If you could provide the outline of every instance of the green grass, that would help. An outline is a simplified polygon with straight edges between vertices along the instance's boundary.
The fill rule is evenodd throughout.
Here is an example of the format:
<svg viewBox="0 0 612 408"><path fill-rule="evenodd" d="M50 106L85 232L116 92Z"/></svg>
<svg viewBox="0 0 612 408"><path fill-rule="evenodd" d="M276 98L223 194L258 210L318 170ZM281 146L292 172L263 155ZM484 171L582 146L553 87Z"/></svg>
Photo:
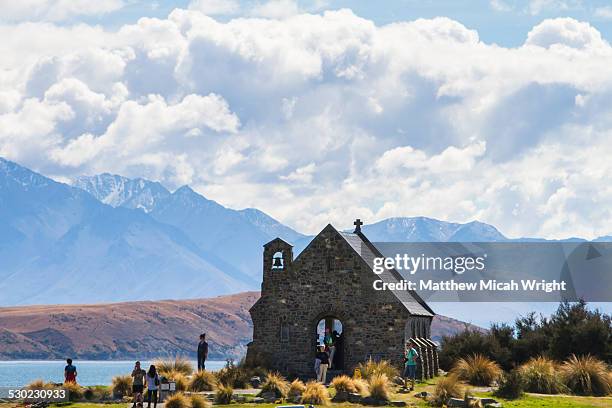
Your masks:
<svg viewBox="0 0 612 408"><path fill-rule="evenodd" d="M527 394L521 399L509 401L501 398L493 397L491 393L479 393L477 392L473 395L480 397L490 397L495 399L502 403L503 407L514 408L594 408L602 408L612 406L612 397L588 397L564 395L539 395Z"/></svg>

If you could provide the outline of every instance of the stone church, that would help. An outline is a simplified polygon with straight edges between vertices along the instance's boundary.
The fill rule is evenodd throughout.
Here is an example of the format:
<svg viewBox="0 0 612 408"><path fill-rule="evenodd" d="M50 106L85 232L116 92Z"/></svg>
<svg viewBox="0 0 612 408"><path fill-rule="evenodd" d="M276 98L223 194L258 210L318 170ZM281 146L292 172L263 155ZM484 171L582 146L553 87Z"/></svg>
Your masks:
<svg viewBox="0 0 612 408"><path fill-rule="evenodd" d="M398 367L402 367L404 344L409 339L413 339L422 357L419 361L418 378L429 378L437 373L438 366L436 346L430 339L430 329L434 312L416 293L408 291L373 290L373 280L378 279L388 282L396 282L404 278L394 269L377 276L373 271L373 258L383 256L361 231L361 222L357 219L355 232L348 233L336 230L332 225L327 225L294 260L292 246L278 237L263 246L263 279L260 298L250 310L253 323L253 340L248 346L247 361L263 360L273 369L287 376L314 377L314 363L316 347L322 340L322 333L327 329L337 335L337 345L333 365L336 372L352 373L358 364L371 358L375 360L386 359Z"/></svg>

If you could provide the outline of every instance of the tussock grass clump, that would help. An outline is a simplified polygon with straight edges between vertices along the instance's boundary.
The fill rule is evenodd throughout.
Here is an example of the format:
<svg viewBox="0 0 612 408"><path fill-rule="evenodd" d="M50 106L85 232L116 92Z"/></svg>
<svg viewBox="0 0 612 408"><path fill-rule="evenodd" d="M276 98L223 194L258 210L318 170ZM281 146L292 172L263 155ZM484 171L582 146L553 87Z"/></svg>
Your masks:
<svg viewBox="0 0 612 408"><path fill-rule="evenodd" d="M118 398L122 398L126 396L130 396L131 395L133 380L130 375L121 375L113 377L112 382L111 388L113 397Z"/></svg>
<svg viewBox="0 0 612 408"><path fill-rule="evenodd" d="M191 378L189 385L189 389L194 392L210 391L214 390L218 383L217 377L213 373L208 371L203 370L194 373Z"/></svg>
<svg viewBox="0 0 612 408"><path fill-rule="evenodd" d="M544 357L537 357L530 360L520 367L520 373L523 379L525 390L529 392L545 394L559 394L567 391L567 389L563 384L559 377L558 368L554 361Z"/></svg>
<svg viewBox="0 0 612 408"><path fill-rule="evenodd" d="M589 355L578 357L573 355L561 365L560 370L561 378L564 384L574 393L580 395L606 396L612 393L612 375L608 370L605 363L598 359Z"/></svg>
<svg viewBox="0 0 612 408"><path fill-rule="evenodd" d="M359 363L358 368L363 378L368 379L379 374L383 374L387 376L387 378L393 378L399 375L398 369L393 366L390 362L386 360L382 360L377 362L370 358L369 360L364 363Z"/></svg>
<svg viewBox="0 0 612 408"><path fill-rule="evenodd" d="M246 368L242 366L229 365L216 372L215 374L219 383L226 384L238 389L242 389L251 388L250 381L252 370Z"/></svg>
<svg viewBox="0 0 612 408"><path fill-rule="evenodd" d="M227 385L222 384L220 385L219 385L215 393L215 402L218 404L230 404L232 400L233 394L233 389L232 387Z"/></svg>
<svg viewBox="0 0 612 408"><path fill-rule="evenodd" d="M186 376L190 375L194 371L191 362L184 357L176 356L177 357L166 359L161 359L155 360L153 364L156 366L158 373L162 374L172 372L179 372Z"/></svg>
<svg viewBox="0 0 612 408"><path fill-rule="evenodd" d="M84 391L82 387L75 383L64 383L62 387L68 392L68 398L70 402L78 401L82 400L84 397Z"/></svg>
<svg viewBox="0 0 612 408"><path fill-rule="evenodd" d="M291 399L300 398L305 390L306 386L303 381L299 380L300 379L295 379L290 383L289 388L287 395L287 397Z"/></svg>
<svg viewBox="0 0 612 408"><path fill-rule="evenodd" d="M333 378L331 382L331 386L337 391L335 392L357 393L357 389L355 385L354 380L350 377L346 375L341 375Z"/></svg>
<svg viewBox="0 0 612 408"><path fill-rule="evenodd" d="M314 381L310 381L305 384L305 389L302 395L301 403L306 404L321 405L326 406L330 404L330 396L328 391L326 387L322 384L318 382Z"/></svg>
<svg viewBox="0 0 612 408"><path fill-rule="evenodd" d="M369 391L371 397L378 400L387 401L390 399L390 391L391 385L389 380L387 376L383 373L379 373L372 376L368 379Z"/></svg>
<svg viewBox="0 0 612 408"><path fill-rule="evenodd" d="M360 394L363 398L369 396L369 386L367 381L363 379L359 378L354 378L353 380L353 384L356 388L356 392Z"/></svg>
<svg viewBox="0 0 612 408"><path fill-rule="evenodd" d="M190 408L190 399L181 392L176 392L178 393L173 394L166 398L164 402L166 408Z"/></svg>
<svg viewBox="0 0 612 408"><path fill-rule="evenodd" d="M499 387L495 390L494 395L505 399L512 400L520 398L524 393L524 379L522 374L520 370L516 369L501 376L499 380Z"/></svg>
<svg viewBox="0 0 612 408"><path fill-rule="evenodd" d="M196 394L193 394L189 396L190 408L209 408L212 406L211 402L206 399L200 395Z"/></svg>
<svg viewBox="0 0 612 408"><path fill-rule="evenodd" d="M491 383L499 378L503 371L497 363L480 354L475 354L465 358L458 359L452 371L454 373L462 380L468 381L471 385L482 386L489 386Z"/></svg>
<svg viewBox="0 0 612 408"><path fill-rule="evenodd" d="M276 398L285 398L287 397L290 386L287 380L283 376L278 373L269 373L261 386L261 394L271 392L275 394Z"/></svg>
<svg viewBox="0 0 612 408"><path fill-rule="evenodd" d="M466 389L464 393L464 404L466 408L483 408L482 402L481 402L479 398L475 398L471 390L467 389Z"/></svg>
<svg viewBox="0 0 612 408"><path fill-rule="evenodd" d="M167 372L163 374L168 380L173 381L176 383L176 390L179 391L188 391L189 381L185 374L179 371L170 371L172 372Z"/></svg>
<svg viewBox="0 0 612 408"><path fill-rule="evenodd" d="M445 377L440 378L436 385L429 403L434 406L440 407L446 404L449 398L462 398L464 391L464 389L460 382L456 374L450 374Z"/></svg>
<svg viewBox="0 0 612 408"><path fill-rule="evenodd" d="M55 388L54 384L49 382L45 382L41 379L38 379L33 381L25 387L28 389L50 389Z"/></svg>

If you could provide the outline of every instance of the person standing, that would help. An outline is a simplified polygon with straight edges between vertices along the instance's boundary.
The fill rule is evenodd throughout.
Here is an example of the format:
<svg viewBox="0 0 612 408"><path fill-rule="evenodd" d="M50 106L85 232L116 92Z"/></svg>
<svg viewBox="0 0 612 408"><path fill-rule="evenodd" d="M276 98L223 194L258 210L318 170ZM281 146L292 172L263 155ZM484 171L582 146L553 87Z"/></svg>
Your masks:
<svg viewBox="0 0 612 408"><path fill-rule="evenodd" d="M200 340L198 345L197 354L198 367L198 371L205 370L205 364L208 354L208 344L206 341L206 334L204 333L200 335Z"/></svg>
<svg viewBox="0 0 612 408"><path fill-rule="evenodd" d="M154 404L154 408L156 408L158 399L158 390L160 383L159 377L156 371L155 365L151 365L146 375L147 391L147 404L148 402L147 408L150 408L152 399Z"/></svg>
<svg viewBox="0 0 612 408"><path fill-rule="evenodd" d="M407 389L407 383L409 379L411 383L410 391L411 389L411 392L414 388L416 376L416 367L417 363L416 361L419 357L418 353L414 347L414 343L412 341L408 341L405 348L404 355L405 367L403 376L404 378L404 385Z"/></svg>
<svg viewBox="0 0 612 408"><path fill-rule="evenodd" d="M146 372L143 368L142 370L140 361L137 361L131 375L133 379L132 391L133 395L133 408L135 408L138 401L141 401L142 395L144 391L144 385Z"/></svg>
<svg viewBox="0 0 612 408"><path fill-rule="evenodd" d="M335 340L333 336L331 335L329 327L325 329L324 344L329 355L329 368L331 369L333 365L333 361L336 348L335 345Z"/></svg>
<svg viewBox="0 0 612 408"><path fill-rule="evenodd" d="M76 367L72 363L72 359L69 358L66 360L67 364L64 371L65 383L74 383L76 384L77 371Z"/></svg>
<svg viewBox="0 0 612 408"><path fill-rule="evenodd" d="M316 359L320 360L318 375L317 381L325 384L326 380L327 370L329 366L329 355L325 350L324 346L321 346L316 356Z"/></svg>

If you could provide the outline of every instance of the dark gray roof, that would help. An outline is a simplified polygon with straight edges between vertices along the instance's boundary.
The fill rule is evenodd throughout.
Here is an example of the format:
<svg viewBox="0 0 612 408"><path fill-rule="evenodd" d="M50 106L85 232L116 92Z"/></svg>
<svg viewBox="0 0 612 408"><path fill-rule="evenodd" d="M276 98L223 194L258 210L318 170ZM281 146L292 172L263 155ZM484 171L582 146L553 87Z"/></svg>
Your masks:
<svg viewBox="0 0 612 408"><path fill-rule="evenodd" d="M355 251L369 266L374 274L373 269L374 258L383 256L370 241L361 233L349 233L339 231L340 234ZM427 305L415 292L404 290L394 290L392 292L395 296L411 314L421 316L434 316L434 312ZM382 274L377 275L382 281L387 283L398 282L403 279L400 273L395 270L385 270Z"/></svg>

